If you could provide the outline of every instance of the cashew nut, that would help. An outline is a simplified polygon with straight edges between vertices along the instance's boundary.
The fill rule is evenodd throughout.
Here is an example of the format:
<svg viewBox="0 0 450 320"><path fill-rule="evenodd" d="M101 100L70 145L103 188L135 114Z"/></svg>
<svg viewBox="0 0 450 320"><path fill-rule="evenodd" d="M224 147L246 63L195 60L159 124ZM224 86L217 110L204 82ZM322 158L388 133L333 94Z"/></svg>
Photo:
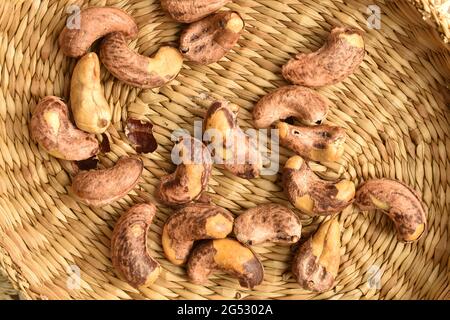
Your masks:
<svg viewBox="0 0 450 320"><path fill-rule="evenodd" d="M256 128L268 128L276 121L286 119L290 117L294 117L306 125L320 125L326 118L329 109L327 100L311 89L300 86L288 86L277 89L265 96L258 102L253 110L253 119Z"/></svg>
<svg viewBox="0 0 450 320"><path fill-rule="evenodd" d="M214 205L198 203L189 205L178 211L169 218L164 225L162 237L162 243L165 255L169 261L176 265L181 265L185 264L195 241L205 239L217 239L226 238L227 235L232 232L233 226L233 216L226 210Z"/></svg>
<svg viewBox="0 0 450 320"><path fill-rule="evenodd" d="M95 207L99 207L107 205L127 195L137 184L143 170L143 164L140 159L128 157L121 157L113 168L106 169L80 172L74 177L72 185L72 192L76 199L87 205Z"/></svg>
<svg viewBox="0 0 450 320"><path fill-rule="evenodd" d="M279 134L280 144L292 150L304 158L314 161L338 161L342 156L344 152L344 146L346 138L346 133L344 129L339 127L324 125L309 127L294 126L280 121L276 126L279 130Z"/></svg>
<svg viewBox="0 0 450 320"><path fill-rule="evenodd" d="M335 84L342 81L354 72L364 59L365 53L365 46L363 36L363 31L350 27L335 27L331 32L327 42L322 48L315 52L307 54L301 53L291 60L283 67L282 72L285 79L295 84L302 85L309 87L318 87Z"/></svg>
<svg viewBox="0 0 450 320"><path fill-rule="evenodd" d="M287 161L283 172L283 183L285 191L291 203L298 209L305 213L312 215L330 215L340 212L352 203L355 196L355 186L353 182L348 180L343 180L336 182L325 181L321 179L311 170L306 162L300 156L294 156Z"/></svg>
<svg viewBox="0 0 450 320"><path fill-rule="evenodd" d="M111 243L111 255L113 266L122 277L131 285L137 288L147 286L151 284L158 278L161 268L158 262L151 257L147 248L147 239L148 231L155 215L156 211L156 207L152 204L138 204L129 209L118 221L115 226L112 236Z"/></svg>
<svg viewBox="0 0 450 320"><path fill-rule="evenodd" d="M218 10L233 0L161 0L162 7L175 21L185 23L191 23L199 20L205 17Z"/></svg>
<svg viewBox="0 0 450 320"><path fill-rule="evenodd" d="M237 122L237 114L231 108L227 102L223 101L216 101L209 109L206 114L204 121L205 137L205 141L209 139L214 147L213 156L221 158L224 163L224 167L231 172L236 175L243 178L250 179L259 176L262 165L262 161L261 156L254 141L242 131ZM224 142L218 148L214 148L218 144L217 140Z"/></svg>
<svg viewBox="0 0 450 320"><path fill-rule="evenodd" d="M110 106L106 100L100 80L100 63L98 57L95 53L88 53L79 60L72 74L70 99L71 97L71 107L75 122L78 128L87 132L99 134L104 133L110 125L112 117Z"/></svg>
<svg viewBox="0 0 450 320"><path fill-rule="evenodd" d="M425 232L427 223L426 218L426 213L424 205L421 199L421 195L410 187L400 182L388 179L374 179L364 183L358 188L355 203L362 211L379 209L386 213L394 223L397 230L399 240L406 242L412 242L420 239Z"/></svg>
<svg viewBox="0 0 450 320"><path fill-rule="evenodd" d="M263 281L264 273L263 265L252 250L235 240L229 239L220 239L216 240L207 240L196 246L192 252L187 265L187 273L192 282L197 284L201 284L206 282L210 274L217 270L223 271L237 277L241 286L252 289Z"/></svg>
<svg viewBox="0 0 450 320"><path fill-rule="evenodd" d="M332 289L335 284L335 279L339 270L340 258L340 249L341 245L340 238L340 230L338 221L334 218L323 223L312 237L308 239L305 243L301 245L293 260L292 271L296 277L298 282L304 289L319 292L324 292Z"/></svg>
<svg viewBox="0 0 450 320"><path fill-rule="evenodd" d="M138 33L138 27L133 18L124 11L118 8L108 7L93 7L82 10L78 19L74 19L74 22L80 21L80 26L66 26L60 35L59 40L60 47L66 56L77 58L85 55L94 42L99 39L110 33L119 32L127 39L132 39L136 37Z"/></svg>
<svg viewBox="0 0 450 320"><path fill-rule="evenodd" d="M289 209L279 204L264 204L250 209L245 212L235 219L234 228L234 233L237 239L241 242L248 245L254 245L263 243L268 241L272 242L288 244L295 243L301 238L301 223L296 214Z"/></svg>
<svg viewBox="0 0 450 320"><path fill-rule="evenodd" d="M245 24L243 18L236 12L226 11L214 14L190 25L182 34L180 40L180 50L183 54L185 58L191 61L206 65L214 63L218 61L228 53L237 43L244 28Z"/></svg>
<svg viewBox="0 0 450 320"><path fill-rule="evenodd" d="M66 160L79 161L91 158L99 152L99 144L94 135L86 133L76 128L69 120L69 111L67 106L59 97L49 96L41 100L34 110L31 120L30 129L32 138L44 149L51 155L57 158Z"/></svg>
<svg viewBox="0 0 450 320"><path fill-rule="evenodd" d="M151 58L135 53L128 47L125 36L121 33L113 33L105 37L100 48L100 59L107 69L117 78L127 84L136 87L146 89L160 87L174 79L179 73L183 64L183 57L177 49L172 47L161 47L155 55Z"/></svg>

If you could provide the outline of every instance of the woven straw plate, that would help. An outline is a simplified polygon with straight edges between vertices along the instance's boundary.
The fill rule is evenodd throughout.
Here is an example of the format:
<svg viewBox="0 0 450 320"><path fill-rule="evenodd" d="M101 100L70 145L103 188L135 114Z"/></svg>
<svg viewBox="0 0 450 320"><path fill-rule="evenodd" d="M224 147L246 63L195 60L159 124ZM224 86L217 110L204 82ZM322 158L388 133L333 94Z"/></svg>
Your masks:
<svg viewBox="0 0 450 320"><path fill-rule="evenodd" d="M76 60L65 58L57 46L57 37L64 26L69 5L122 7L135 18L140 28L139 38L130 45L145 55L153 54L161 43L176 43L181 27L163 13L157 0L63 0L7 0L0 3L0 267L25 298L40 299L208 299L241 298L306 299L330 298L335 299L449 299L450 203L450 119L449 106L450 52L436 31L422 20L421 14L407 1L377 1L381 14L381 29L369 29L367 7L374 1L258 0L235 0L228 8L238 11L245 17L247 28L237 47L218 63L206 67L187 63L177 79L159 90L139 90L126 86L102 69L105 93L113 110L113 125L108 133L112 142L112 152L100 157L102 166L111 166L120 156L134 152L126 141L123 131L124 120L131 116L150 119L154 124L159 147L155 153L144 156L145 170L138 188L122 200L101 209L92 209L76 202L68 194L71 178L71 165L51 157L30 140L28 125L30 114L41 97L52 95L68 98L71 73ZM160 238L161 227L172 211L161 205L150 233L150 249L164 269L155 284L138 291L118 278L112 268L109 247L112 229L119 216L135 202L154 201L153 194L160 177L175 169L170 161L171 131L181 127L192 132L194 121L200 121L210 100L225 98L241 107L239 117L242 128L251 127L251 111L255 102L266 93L286 84L281 75L281 66L297 52L315 50L321 46L332 26L338 24L358 26L366 31L366 58L356 73L340 84L318 90L333 103L328 122L346 128L349 136L344 157L340 163L314 164L313 168L326 178L346 177L356 182L375 177L387 177L401 180L421 192L428 211L429 231L417 244L398 243L393 225L384 215L375 212L361 213L351 206L339 216L342 232L341 262L336 288L321 295L300 289L290 272L291 248L271 244L254 247L263 262L266 271L264 283L252 291L241 288L236 280L223 274L215 274L204 287L188 282L184 269L172 265L163 257ZM288 204L277 175L244 181L216 166L208 190L213 202L237 214L258 204L272 202ZM301 215L306 239L323 219ZM292 153L281 148L281 166Z"/></svg>

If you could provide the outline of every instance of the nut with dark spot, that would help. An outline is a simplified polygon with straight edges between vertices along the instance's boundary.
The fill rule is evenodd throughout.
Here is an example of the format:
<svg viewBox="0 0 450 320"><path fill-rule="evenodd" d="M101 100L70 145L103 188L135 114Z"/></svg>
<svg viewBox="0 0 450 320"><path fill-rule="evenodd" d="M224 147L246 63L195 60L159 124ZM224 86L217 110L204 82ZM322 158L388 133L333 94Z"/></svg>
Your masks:
<svg viewBox="0 0 450 320"><path fill-rule="evenodd" d="M134 149L139 153L150 153L155 152L158 146L153 134L153 125L149 121L145 121L131 118L128 118L126 126L125 133L127 137L133 145Z"/></svg>
<svg viewBox="0 0 450 320"><path fill-rule="evenodd" d="M185 23L191 23L199 20L205 17L218 10L233 0L161 0L161 6L175 21Z"/></svg>

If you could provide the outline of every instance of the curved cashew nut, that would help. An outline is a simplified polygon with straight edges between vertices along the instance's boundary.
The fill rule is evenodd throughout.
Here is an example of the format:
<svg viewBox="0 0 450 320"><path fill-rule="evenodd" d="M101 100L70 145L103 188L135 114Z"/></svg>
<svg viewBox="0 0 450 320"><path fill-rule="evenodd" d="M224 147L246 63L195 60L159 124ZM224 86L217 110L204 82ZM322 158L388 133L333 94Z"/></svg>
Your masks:
<svg viewBox="0 0 450 320"><path fill-rule="evenodd" d="M339 223L336 219L332 219L325 222L321 225L314 235L301 245L293 260L292 271L296 277L298 282L304 289L319 292L324 292L332 289L335 284L335 279L339 270L340 258L340 246L341 248Z"/></svg>
<svg viewBox="0 0 450 320"><path fill-rule="evenodd" d="M108 169L88 171L82 171L74 177L72 185L72 191L76 199L89 206L98 207L104 206L113 202L127 195L137 184L143 170L143 164L140 159L128 157L121 157L114 167Z"/></svg>
<svg viewBox="0 0 450 320"><path fill-rule="evenodd" d="M276 126L279 130L279 134L280 144L292 150L304 158L314 161L337 161L343 156L346 136L345 129L333 126L323 125L312 127L305 127L290 125L280 121Z"/></svg>
<svg viewBox="0 0 450 320"><path fill-rule="evenodd" d="M283 173L283 183L285 191L291 203L298 209L308 214L329 215L340 212L352 203L355 195L355 186L353 182L348 180L343 180L336 182L331 182L320 179L309 167L307 163L299 156L294 156L287 161Z"/></svg>
<svg viewBox="0 0 450 320"><path fill-rule="evenodd" d="M241 242L248 245L254 245L263 243L268 241L272 242L288 244L296 243L301 238L301 223L296 214L289 209L279 204L264 204L250 209L245 212L235 219L234 228L234 233L237 239Z"/></svg>
<svg viewBox="0 0 450 320"><path fill-rule="evenodd" d="M187 273L190 279L195 283L200 284L206 282L210 274L217 270L220 270L237 277L241 286L252 289L263 281L264 273L263 266L252 250L235 240L229 239L220 239L218 240L206 240L193 249L187 265Z"/></svg>
<svg viewBox="0 0 450 320"><path fill-rule="evenodd" d="M227 11L214 14L190 25L182 34L180 40L180 50L183 54L185 58L191 61L206 65L214 63L218 61L223 57L236 45L245 26L244 19L236 12Z"/></svg>
<svg viewBox="0 0 450 320"><path fill-rule="evenodd" d="M292 59L283 67L282 72L285 79L295 84L302 85L309 87L318 87L335 84L342 81L354 72L364 59L365 53L365 46L363 36L362 38L363 31L355 28L347 27L335 27L331 32L327 42L322 48L315 52L307 54L300 53L293 59Z"/></svg>
<svg viewBox="0 0 450 320"><path fill-rule="evenodd" d="M177 168L175 172L169 175L162 177L160 184L157 189L156 194L157 198L167 205L179 205L188 203L197 199L201 196L202 192L206 190L212 169L212 160L209 151L200 140L190 137L181 137L174 148L175 154L180 155L181 159L181 163Z"/></svg>
<svg viewBox="0 0 450 320"><path fill-rule="evenodd" d="M183 58L180 52L176 48L170 47L161 47L155 55L151 58L135 53L128 47L125 36L120 33L112 33L105 37L100 48L100 57L107 70L117 78L127 84L136 87L146 89L160 87L174 79L179 73L183 64Z"/></svg>
<svg viewBox="0 0 450 320"><path fill-rule="evenodd" d="M252 139L242 131L237 122L237 115L231 108L227 102L219 101L212 104L207 112L204 121L205 141L209 135L214 146L216 138L220 138L223 143L220 150L215 148L213 156L219 156L224 163L224 167L235 175L246 179L250 179L259 176L262 165L261 155Z"/></svg>
<svg viewBox="0 0 450 320"><path fill-rule="evenodd" d="M256 128L268 128L277 121L286 119L290 117L294 117L306 125L320 125L326 119L329 108L329 101L311 89L300 86L287 86L278 89L266 95L258 102L253 110L253 118Z"/></svg>
<svg viewBox="0 0 450 320"><path fill-rule="evenodd" d="M195 22L205 17L218 10L233 0L161 0L161 6L175 21L185 23L190 23Z"/></svg>
<svg viewBox="0 0 450 320"><path fill-rule="evenodd" d="M147 239L148 231L155 215L156 211L156 207L152 204L140 204L134 206L130 209L120 218L116 224L112 235L111 244L111 254L113 266L125 279L129 284L136 288L146 286L152 283L158 278L161 269L159 263L150 256L147 247Z"/></svg>
<svg viewBox="0 0 450 320"><path fill-rule="evenodd" d="M31 118L30 129L32 138L44 149L51 155L57 158L66 160L79 161L89 159L98 153L99 149L99 144L94 135L86 133L76 128L69 120L69 111L67 106L59 97L50 96L42 99L36 107Z"/></svg>
<svg viewBox="0 0 450 320"><path fill-rule="evenodd" d="M227 235L232 232L233 226L233 216L226 210L216 206L208 204L191 204L173 214L166 222L163 229L162 238L162 243L165 255L169 261L176 265L182 265L186 263L189 254L195 241L205 239L217 239L226 238Z"/></svg>
<svg viewBox="0 0 450 320"><path fill-rule="evenodd" d="M138 27L133 18L124 11L120 9L111 7L91 7L81 11L79 19L81 25L70 29L66 26L60 35L59 40L60 47L66 56L77 58L85 55L94 42L99 39L110 33L119 32L123 34L125 38L130 39L135 38L138 33Z"/></svg>
<svg viewBox="0 0 450 320"><path fill-rule="evenodd" d="M420 239L425 232L427 223L426 218L426 212L420 195L412 188L400 182L388 179L374 179L363 183L358 189L355 203L362 211L379 209L386 213L394 223L397 230L399 240L406 242L412 242Z"/></svg>

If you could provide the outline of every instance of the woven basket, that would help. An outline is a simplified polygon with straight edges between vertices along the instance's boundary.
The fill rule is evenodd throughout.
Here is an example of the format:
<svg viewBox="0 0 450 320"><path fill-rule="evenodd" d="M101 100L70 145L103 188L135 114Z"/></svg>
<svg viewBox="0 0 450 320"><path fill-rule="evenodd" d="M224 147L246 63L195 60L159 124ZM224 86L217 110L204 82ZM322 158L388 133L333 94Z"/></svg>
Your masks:
<svg viewBox="0 0 450 320"><path fill-rule="evenodd" d="M157 0L7 0L0 3L0 268L24 298L39 299L255 299L449 299L450 203L450 118L449 107L450 51L444 40L448 32L448 24L439 23L442 38L434 27L426 23L417 9L407 1L376 1L381 11L381 30L367 28L368 6L375 1L257 0L236 0L227 7L240 12L245 19L247 28L237 47L218 63L208 66L187 63L177 79L159 90L140 90L124 85L103 69L102 76L106 95L113 110L113 125L108 133L112 142L112 152L100 157L102 166L111 166L121 155L134 153L123 135L123 121L131 116L150 119L154 124L159 147L155 153L144 156L145 170L139 186L124 199L101 209L93 209L76 202L68 194L71 178L70 164L51 157L30 140L28 125L31 113L39 99L49 94L67 98L71 74L76 60L65 58L57 45L57 37L64 26L69 5L122 7L135 18L140 28L139 38L130 45L146 55L154 53L161 43L176 43L181 27L163 13ZM281 66L298 51L312 51L321 46L332 26L338 24L358 26L366 30L367 56L357 72L340 84L318 90L332 103L329 122L346 128L349 136L344 157L339 163L314 164L312 168L326 178L346 177L359 184L364 178L387 177L401 180L421 192L428 211L429 228L426 236L416 243L404 244L398 241L392 224L384 215L374 212L360 213L352 206L339 215L342 232L341 262L336 288L321 295L301 289L290 272L291 248L269 244L254 247L266 270L263 284L252 290L241 289L236 279L220 273L213 275L205 286L195 285L188 281L184 269L171 264L163 256L160 237L163 224L172 211L160 205L150 235L150 249L163 268L160 278L147 288L136 290L117 277L110 262L110 236L115 222L126 209L137 202L154 201L153 194L160 177L175 169L170 160L171 132L178 127L193 131L193 122L201 119L210 100L225 98L241 107L239 117L242 128L251 127L251 111L255 102L266 93L286 84L281 75ZM208 191L214 203L229 209L235 214L261 203L274 202L289 205L277 175L245 181L216 166ZM324 218L301 215L306 239ZM420 5L423 11L436 13L438 8L425 2ZM292 153L281 148L281 166ZM73 285L77 270L82 278L77 287ZM370 281L378 276L378 286Z"/></svg>

